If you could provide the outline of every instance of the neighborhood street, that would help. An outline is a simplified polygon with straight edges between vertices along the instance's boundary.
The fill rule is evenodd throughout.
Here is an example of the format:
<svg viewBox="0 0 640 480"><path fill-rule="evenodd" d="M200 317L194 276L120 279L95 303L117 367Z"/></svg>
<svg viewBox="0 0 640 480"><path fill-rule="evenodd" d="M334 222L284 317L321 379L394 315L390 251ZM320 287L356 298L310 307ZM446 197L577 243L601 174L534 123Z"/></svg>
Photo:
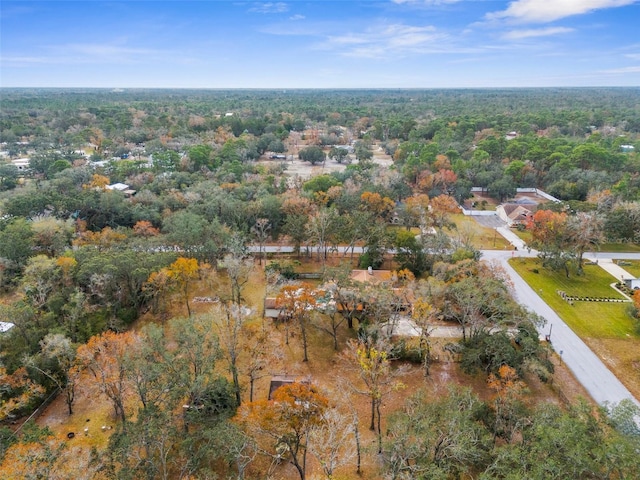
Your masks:
<svg viewBox="0 0 640 480"><path fill-rule="evenodd" d="M541 335L547 335L551 330L551 343L563 362L569 367L579 381L599 404L616 404L625 399L632 399L639 407L640 404L595 354L591 350L559 317L515 271L508 263L508 259L514 256L535 256L535 252L517 251L491 251L487 250L482 252L484 260L499 262L508 274L514 286L514 293L517 300L526 307L545 318L547 323L539 329ZM599 259L640 259L640 254L624 253L609 254L605 253L584 255L586 259L592 260Z"/></svg>

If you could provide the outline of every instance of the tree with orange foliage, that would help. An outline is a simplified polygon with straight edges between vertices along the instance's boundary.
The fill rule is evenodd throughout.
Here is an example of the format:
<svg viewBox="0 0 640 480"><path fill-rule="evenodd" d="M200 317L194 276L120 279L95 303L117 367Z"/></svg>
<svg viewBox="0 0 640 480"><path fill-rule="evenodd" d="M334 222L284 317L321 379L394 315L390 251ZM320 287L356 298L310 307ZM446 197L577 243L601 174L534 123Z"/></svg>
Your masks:
<svg viewBox="0 0 640 480"><path fill-rule="evenodd" d="M430 192L435 186L435 177L433 173L429 170L426 169L419 172L416 177L416 185L418 190L422 192Z"/></svg>
<svg viewBox="0 0 640 480"><path fill-rule="evenodd" d="M47 428L40 428L32 422L28 422L21 431L21 435L10 445L3 445L6 449L0 459L0 478L9 480L44 479L56 479L71 478L79 480L105 480L109 477L105 472L103 463L97 460L95 453L89 448L84 448L78 445L73 446L54 437L53 433Z"/></svg>
<svg viewBox="0 0 640 480"><path fill-rule="evenodd" d="M430 207L430 214L432 226L439 229L446 228L453 228L454 224L450 219L450 215L453 214L460 213L460 209L456 200L451 196L443 194L431 199Z"/></svg>
<svg viewBox="0 0 640 480"><path fill-rule="evenodd" d="M145 294L150 300L151 306L153 313L160 314L164 317L166 308L166 295L170 288L171 280L165 268L159 271L151 273L146 281L143 285L142 289Z"/></svg>
<svg viewBox="0 0 640 480"><path fill-rule="evenodd" d="M99 232L95 232L88 230L81 230L77 232L77 236L72 242L73 245L77 247L90 245L96 247L101 251L110 249L116 244L121 242L128 238L126 234L114 230L110 227L105 227Z"/></svg>
<svg viewBox="0 0 640 480"><path fill-rule="evenodd" d="M441 191L445 194L450 195L453 193L455 184L457 181L457 175L452 170L448 169L441 169L436 173L434 175L434 185L440 187Z"/></svg>
<svg viewBox="0 0 640 480"><path fill-rule="evenodd" d="M83 189L92 189L104 191L110 183L109 177L97 174L93 174L91 180L88 184L83 184Z"/></svg>
<svg viewBox="0 0 640 480"><path fill-rule="evenodd" d="M88 342L78 348L77 358L84 368L92 373L99 389L112 403L116 417L120 418L124 426L126 420L126 416L124 400L129 387L127 379L126 358L131 346L137 338L133 332L117 333L108 331L90 338Z"/></svg>
<svg viewBox="0 0 640 480"><path fill-rule="evenodd" d="M452 168L450 159L445 155L441 154L437 154L439 155L436 155L436 159L433 165L434 169L438 170L449 170Z"/></svg>
<svg viewBox="0 0 640 480"><path fill-rule="evenodd" d="M44 393L44 388L30 379L26 368L22 367L10 374L7 371L4 367L0 366L0 422L6 419L30 404L33 400Z"/></svg>
<svg viewBox="0 0 640 480"><path fill-rule="evenodd" d="M283 287L276 298L276 306L283 311L286 321L294 320L297 324L300 330L304 355L303 361L308 362L308 328L313 311L316 306L316 297L321 296L322 292L317 291L309 283L302 283L298 285L288 285Z"/></svg>
<svg viewBox="0 0 640 480"><path fill-rule="evenodd" d="M372 213L378 217L385 220L389 220L395 207L395 204L391 198L387 197L382 197L378 192L365 192L361 194L361 208L365 211Z"/></svg>
<svg viewBox="0 0 640 480"><path fill-rule="evenodd" d="M548 210L537 210L533 216L528 219L526 226L527 230L531 232L532 236L532 240L531 245L539 251L539 256L542 260L543 265L556 269L564 268L567 277L569 277L569 272L568 263L571 258L567 215L563 212L559 213Z"/></svg>
<svg viewBox="0 0 640 480"><path fill-rule="evenodd" d="M154 227L152 223L148 221L143 220L136 222L133 227L134 235L144 237L149 237L156 236L160 233L158 229Z"/></svg>
<svg viewBox="0 0 640 480"><path fill-rule="evenodd" d="M566 225L567 217L566 213L560 213L549 210L537 210L533 216L529 218L526 226L531 233L533 238L534 244L542 249L546 246L549 248L553 247L557 248L563 244L566 232Z"/></svg>
<svg viewBox="0 0 640 480"><path fill-rule="evenodd" d="M61 256L56 259L56 265L61 268L63 279L63 283L67 286L71 286L71 273L77 265L76 259L70 256Z"/></svg>
<svg viewBox="0 0 640 480"><path fill-rule="evenodd" d="M301 480L306 480L306 459L309 446L308 442L311 431L321 425L324 413L329 407L328 398L321 393L312 385L297 382L279 387L274 393L272 401L266 400L250 402L240 408L236 417L236 421L263 446L263 452L277 461L285 459L295 467Z"/></svg>

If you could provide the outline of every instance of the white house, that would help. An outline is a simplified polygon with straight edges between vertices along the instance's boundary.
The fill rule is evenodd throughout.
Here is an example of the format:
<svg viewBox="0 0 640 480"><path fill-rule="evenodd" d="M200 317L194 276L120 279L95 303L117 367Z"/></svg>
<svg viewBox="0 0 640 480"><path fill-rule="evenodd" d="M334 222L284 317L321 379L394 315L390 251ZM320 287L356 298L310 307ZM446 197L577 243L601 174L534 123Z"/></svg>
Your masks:
<svg viewBox="0 0 640 480"><path fill-rule="evenodd" d="M640 279L636 278L634 279L625 279L624 282L627 288L634 290L640 289Z"/></svg>
<svg viewBox="0 0 640 480"><path fill-rule="evenodd" d="M111 190L116 190L124 193L125 195L130 196L135 195L136 191L132 189L130 189L129 185L122 183L116 183L114 184L108 185L107 184L106 189Z"/></svg>
<svg viewBox="0 0 640 480"><path fill-rule="evenodd" d="M4 333L10 330L15 326L13 323L7 322L0 322L0 334Z"/></svg>

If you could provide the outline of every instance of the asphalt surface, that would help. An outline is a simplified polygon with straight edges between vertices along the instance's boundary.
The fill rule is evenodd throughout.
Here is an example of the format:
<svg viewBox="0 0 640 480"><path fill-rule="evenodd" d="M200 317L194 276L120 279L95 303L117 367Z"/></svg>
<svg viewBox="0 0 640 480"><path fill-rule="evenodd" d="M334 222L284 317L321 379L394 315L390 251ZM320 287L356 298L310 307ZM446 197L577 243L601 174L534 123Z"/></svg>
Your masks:
<svg viewBox="0 0 640 480"><path fill-rule="evenodd" d="M496 261L502 265L509 276L514 286L514 295L517 301L546 320L546 324L539 328L539 333L544 336L550 333L551 344L562 360L574 374L577 379L585 388L596 402L602 405L614 405L625 399L631 399L640 407L640 403L591 350L514 270L508 263L508 259L514 256L535 256L535 252L520 251L514 252L492 251L483 251L483 260ZM640 254L609 254L599 253L595 255L584 255L590 259L601 258L613 258L640 259Z"/></svg>

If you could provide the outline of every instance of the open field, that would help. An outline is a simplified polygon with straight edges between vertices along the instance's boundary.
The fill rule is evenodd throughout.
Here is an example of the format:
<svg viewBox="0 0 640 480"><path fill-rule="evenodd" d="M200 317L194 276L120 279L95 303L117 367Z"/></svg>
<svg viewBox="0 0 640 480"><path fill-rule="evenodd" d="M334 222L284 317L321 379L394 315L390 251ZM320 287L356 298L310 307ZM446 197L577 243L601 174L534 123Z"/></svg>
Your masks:
<svg viewBox="0 0 640 480"><path fill-rule="evenodd" d="M451 216L452 221L456 223L457 229L448 233L455 238L460 238L463 242L468 241L474 247L478 249L495 249L499 250L511 248L509 242L492 228L481 225L472 217L461 214L456 214Z"/></svg>
<svg viewBox="0 0 640 480"><path fill-rule="evenodd" d="M531 258L518 258L510 261L511 265L523 278L587 344L603 361L636 398L640 397L640 338L636 329L636 323L627 313L628 303L616 303L576 301L571 305L557 294L557 290L563 290L569 295L573 295L621 298L623 297L610 287L612 277L597 265L585 265L585 275L579 277L574 275L568 278L561 272L555 272L541 267L540 260ZM540 273L533 273L535 268Z"/></svg>
<svg viewBox="0 0 640 480"><path fill-rule="evenodd" d="M334 172L343 172L347 167L347 163L339 163L333 160L328 159L324 162L320 164L312 165L308 162L300 160L297 155L287 155L287 160L272 160L264 158L256 162L260 165L273 165L279 162L286 166L286 174L292 177L299 177L306 180L316 175L327 174ZM378 165L387 167L393 164L393 159L382 151L377 145L373 145L372 150L373 155L372 162ZM359 162L355 159L351 163L356 164ZM326 154L329 149L325 149Z"/></svg>

